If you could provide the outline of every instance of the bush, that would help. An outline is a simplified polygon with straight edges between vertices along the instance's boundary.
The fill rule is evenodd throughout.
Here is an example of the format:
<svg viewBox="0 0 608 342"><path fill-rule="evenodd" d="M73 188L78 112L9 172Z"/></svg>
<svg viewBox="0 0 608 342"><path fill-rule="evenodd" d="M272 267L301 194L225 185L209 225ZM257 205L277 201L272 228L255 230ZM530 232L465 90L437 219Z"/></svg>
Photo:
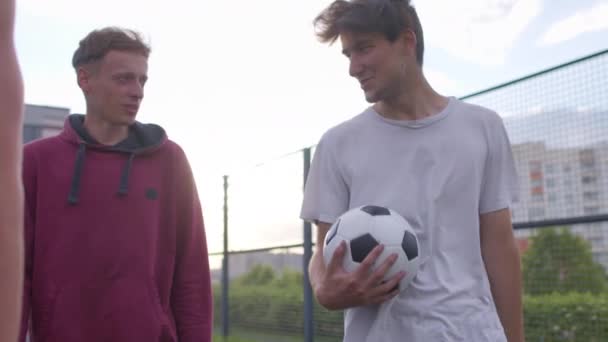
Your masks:
<svg viewBox="0 0 608 342"><path fill-rule="evenodd" d="M231 282L229 290L229 322L232 327L239 328L273 331L299 335L303 333L304 309L303 289L302 285L303 279L301 273L289 270L277 275L271 273L264 267L255 266L251 272ZM327 311L315 302L313 307L315 320L315 334L326 336L342 336L342 312ZM222 322L221 287L217 284L214 288L214 321L216 326L221 326Z"/></svg>
<svg viewBox="0 0 608 342"><path fill-rule="evenodd" d="M583 293L587 292L600 293L607 288L605 271L601 265L593 261L591 247L587 241L563 227L559 229L551 228L543 228L531 240L531 247L523 256L523 272L524 290L526 294L537 295L550 294L554 292L567 293L576 291Z"/></svg>
<svg viewBox="0 0 608 342"><path fill-rule="evenodd" d="M577 293L561 294L555 293L550 295L534 296L525 296L524 301L524 312L526 341L540 341L547 342L560 341L583 342L601 342L608 341L608 294L598 295Z"/></svg>
<svg viewBox="0 0 608 342"><path fill-rule="evenodd" d="M525 295L524 300L524 312L526 341L531 342L541 341L546 342L608 342L608 293L597 294L572 292L541 295ZM303 301L302 278L288 274L270 281L264 276L264 285L244 285L235 280L232 284L229 295L230 312L229 317L231 327L248 329L263 332L278 332L302 336L303 332ZM341 337L343 332L343 312L327 311L315 302L314 307L314 336ZM214 291L215 325L221 326L221 292L217 286Z"/></svg>

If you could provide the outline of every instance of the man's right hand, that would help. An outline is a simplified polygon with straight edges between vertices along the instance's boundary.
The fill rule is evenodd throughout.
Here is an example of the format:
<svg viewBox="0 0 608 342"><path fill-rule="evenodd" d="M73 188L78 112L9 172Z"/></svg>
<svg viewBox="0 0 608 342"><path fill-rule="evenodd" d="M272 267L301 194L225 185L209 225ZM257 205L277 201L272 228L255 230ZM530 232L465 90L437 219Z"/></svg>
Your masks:
<svg viewBox="0 0 608 342"><path fill-rule="evenodd" d="M405 272L400 272L386 282L383 281L384 276L397 259L397 254L390 254L376 270L372 271L372 267L384 249L383 245L376 246L367 256L355 272L347 272L342 265L347 249L346 243L343 241L335 251L324 273L314 290L319 303L330 310L339 310L351 307L373 305L382 303L396 296L399 292L398 282L405 276Z"/></svg>

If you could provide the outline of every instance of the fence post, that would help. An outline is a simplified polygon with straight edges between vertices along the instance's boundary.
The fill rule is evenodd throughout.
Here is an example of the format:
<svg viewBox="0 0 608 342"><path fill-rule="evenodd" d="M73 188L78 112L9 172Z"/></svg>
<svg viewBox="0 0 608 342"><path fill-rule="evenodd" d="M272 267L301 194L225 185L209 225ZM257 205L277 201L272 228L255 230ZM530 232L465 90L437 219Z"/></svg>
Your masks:
<svg viewBox="0 0 608 342"><path fill-rule="evenodd" d="M222 272L222 334L226 339L229 335L229 304L228 300L229 294L228 295L229 287L229 269L228 238L228 176L224 174L223 179L224 196L223 215L224 225L223 236L223 249Z"/></svg>
<svg viewBox="0 0 608 342"><path fill-rule="evenodd" d="M310 222L304 221L303 225L304 241L303 268L303 280L304 302L304 342L313 342L314 337L313 314L313 296L310 284L308 270L309 263L312 255L312 229ZM305 186L311 162L311 151L310 147L303 150L303 176L304 174L303 185Z"/></svg>

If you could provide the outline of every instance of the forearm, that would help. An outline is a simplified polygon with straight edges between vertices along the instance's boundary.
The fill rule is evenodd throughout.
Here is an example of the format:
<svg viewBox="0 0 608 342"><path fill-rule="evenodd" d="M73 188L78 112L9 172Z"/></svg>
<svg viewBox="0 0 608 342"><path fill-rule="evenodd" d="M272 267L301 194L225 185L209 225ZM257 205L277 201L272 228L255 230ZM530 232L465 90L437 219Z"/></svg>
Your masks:
<svg viewBox="0 0 608 342"><path fill-rule="evenodd" d="M509 342L524 342L523 321L522 290L522 283L520 261L519 253L514 241L510 241L503 244L501 248L486 252L484 256L492 293L498 314L506 334Z"/></svg>
<svg viewBox="0 0 608 342"><path fill-rule="evenodd" d="M22 300L24 259L23 234L23 208L22 199L23 195L21 186L17 181L18 177L13 175L12 179L0 179L0 187L3 192L0 202L0 274L0 302L4 304L0 308L0 341L16 341L20 325Z"/></svg>
<svg viewBox="0 0 608 342"><path fill-rule="evenodd" d="M14 32L15 14L15 0L0 0L0 43L8 40L12 41Z"/></svg>
<svg viewBox="0 0 608 342"><path fill-rule="evenodd" d="M0 59L2 63L0 67L0 102L2 106L0 110L0 158L0 188L3 192L0 196L0 275L0 304L0 340L16 340L20 323L22 300L24 264L23 201L23 192L21 176L21 161L23 94L23 85L13 40L13 24L14 2L1 0L1 10L0 31Z"/></svg>
<svg viewBox="0 0 608 342"><path fill-rule="evenodd" d="M21 136L21 129L22 115L24 103L23 102L24 92L23 81L15 47L11 37L0 38L0 59L3 63L0 67L0 102L2 106L0 113L3 123L0 129L4 140L7 136L13 139L17 136ZM17 141L11 144L12 147Z"/></svg>
<svg viewBox="0 0 608 342"><path fill-rule="evenodd" d="M310 262L308 271L312 289L316 295L317 288L320 283L325 272L325 266L321 252L318 250L313 253Z"/></svg>

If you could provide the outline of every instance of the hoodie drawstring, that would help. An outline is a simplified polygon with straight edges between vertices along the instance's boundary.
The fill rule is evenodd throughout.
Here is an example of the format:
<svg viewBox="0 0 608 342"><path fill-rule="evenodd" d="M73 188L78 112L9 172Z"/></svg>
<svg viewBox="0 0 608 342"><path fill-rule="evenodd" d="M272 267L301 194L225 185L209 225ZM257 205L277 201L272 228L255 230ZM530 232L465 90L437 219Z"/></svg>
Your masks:
<svg viewBox="0 0 608 342"><path fill-rule="evenodd" d="M78 150L75 163L70 192L68 196L68 203L71 205L76 205L79 201L79 197L82 175L86 152L86 144L85 142L79 144ZM122 172L118 192L119 195L124 196L128 194L128 188L129 178L134 157L136 153L132 152L129 157Z"/></svg>
<svg viewBox="0 0 608 342"><path fill-rule="evenodd" d="M78 203L79 199L80 186L83 166L85 158L86 147L86 143L80 143L78 149L75 164L71 187L70 192L68 196L68 204L74 205Z"/></svg>
<svg viewBox="0 0 608 342"><path fill-rule="evenodd" d="M119 195L124 196L128 194L128 185L131 168L133 160L135 156L134 152L133 151L130 155L121 175L120 183L118 193Z"/></svg>

